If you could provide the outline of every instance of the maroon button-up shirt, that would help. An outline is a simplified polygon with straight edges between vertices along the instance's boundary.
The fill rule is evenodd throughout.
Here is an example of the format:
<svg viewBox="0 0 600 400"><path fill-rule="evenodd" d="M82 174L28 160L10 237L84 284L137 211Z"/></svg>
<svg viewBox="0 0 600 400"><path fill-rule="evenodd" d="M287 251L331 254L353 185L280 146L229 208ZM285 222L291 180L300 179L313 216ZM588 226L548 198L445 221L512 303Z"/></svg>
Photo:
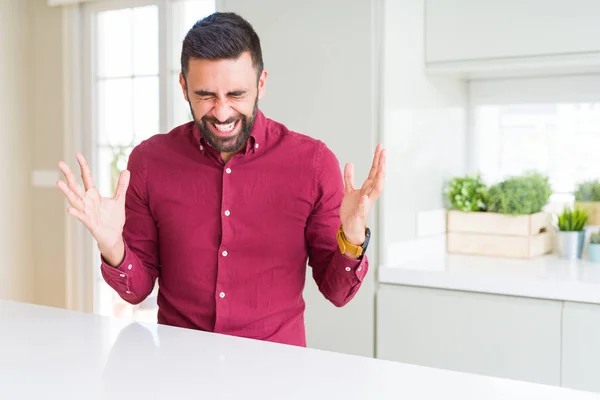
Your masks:
<svg viewBox="0 0 600 400"><path fill-rule="evenodd" d="M335 234L340 224L339 209L343 195L343 181L339 161L323 142L289 130L283 125L267 118L259 110L246 148L225 164L217 151L204 142L193 121L178 127L167 134L156 135L137 146L130 155L128 166L131 176L126 199L126 222L124 227L125 259L116 269L103 262L101 268L104 279L126 301L133 304L143 301L151 292L158 277L158 323L301 346L306 346L304 319L305 304L302 296L308 263L321 293L336 306L341 307L355 296L368 269L367 256L355 261L340 253Z"/></svg>

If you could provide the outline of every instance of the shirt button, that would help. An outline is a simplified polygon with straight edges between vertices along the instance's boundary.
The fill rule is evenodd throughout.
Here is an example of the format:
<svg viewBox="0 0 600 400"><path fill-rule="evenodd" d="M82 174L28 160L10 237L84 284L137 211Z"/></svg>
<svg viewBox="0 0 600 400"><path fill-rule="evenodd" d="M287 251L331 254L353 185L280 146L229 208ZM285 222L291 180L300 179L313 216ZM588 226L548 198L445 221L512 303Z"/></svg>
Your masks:
<svg viewBox="0 0 600 400"><path fill-rule="evenodd" d="M200 144L199 148L202 152L203 150L203 146L201 145Z"/></svg>
<svg viewBox="0 0 600 400"><path fill-rule="evenodd" d="M351 269L350 267L346 267L345 269L348 273L349 271L350 273Z"/></svg>
<svg viewBox="0 0 600 400"><path fill-rule="evenodd" d="M231 211L227 210L224 212L225 216L230 216L230 212Z"/></svg>
<svg viewBox="0 0 600 400"><path fill-rule="evenodd" d="M222 254L225 258L228 254L228 253L226 250L222 252Z"/></svg>
<svg viewBox="0 0 600 400"><path fill-rule="evenodd" d="M225 293L223 292L222 292L218 295L222 298L226 297L225 296Z"/></svg>
<svg viewBox="0 0 600 400"><path fill-rule="evenodd" d="M132 265L130 263L128 266L128 270L131 270L132 269Z"/></svg>
<svg viewBox="0 0 600 400"><path fill-rule="evenodd" d="M227 174L230 174L231 173L231 169L229 168L227 168L226 171Z"/></svg>
<svg viewBox="0 0 600 400"><path fill-rule="evenodd" d="M125 276L125 274L120 274L120 277L124 278Z"/></svg>
<svg viewBox="0 0 600 400"><path fill-rule="evenodd" d="M127 289L126 294L130 294L132 293L128 290Z"/></svg>
<svg viewBox="0 0 600 400"><path fill-rule="evenodd" d="M259 144L257 142L255 145L255 148L259 148Z"/></svg>

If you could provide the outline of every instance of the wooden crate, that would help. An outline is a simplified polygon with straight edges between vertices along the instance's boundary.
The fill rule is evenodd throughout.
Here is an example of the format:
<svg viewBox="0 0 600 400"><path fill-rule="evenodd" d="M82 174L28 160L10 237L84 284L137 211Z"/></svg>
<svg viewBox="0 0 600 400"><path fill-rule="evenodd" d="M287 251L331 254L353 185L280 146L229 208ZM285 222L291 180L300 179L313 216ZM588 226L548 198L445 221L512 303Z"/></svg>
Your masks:
<svg viewBox="0 0 600 400"><path fill-rule="evenodd" d="M512 216L502 214L483 212L471 212L467 213L453 210L449 210L447 214L447 252L453 253L516 258L529 258L546 254L552 251L552 233L550 216L546 213L539 213L530 215Z"/></svg>
<svg viewBox="0 0 600 400"><path fill-rule="evenodd" d="M594 226L600 226L600 202L591 202L575 201L575 205L580 207L584 209L588 212L589 217L587 225Z"/></svg>

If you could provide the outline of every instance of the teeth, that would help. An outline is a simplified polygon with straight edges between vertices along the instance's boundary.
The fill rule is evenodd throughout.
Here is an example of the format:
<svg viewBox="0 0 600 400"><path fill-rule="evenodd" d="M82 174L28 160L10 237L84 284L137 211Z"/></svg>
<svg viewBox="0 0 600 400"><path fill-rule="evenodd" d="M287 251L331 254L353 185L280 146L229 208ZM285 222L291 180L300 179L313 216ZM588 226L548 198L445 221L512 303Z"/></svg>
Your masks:
<svg viewBox="0 0 600 400"><path fill-rule="evenodd" d="M230 131L234 128L235 124L235 122L225 125L221 124L214 124L216 128L220 131L226 132Z"/></svg>

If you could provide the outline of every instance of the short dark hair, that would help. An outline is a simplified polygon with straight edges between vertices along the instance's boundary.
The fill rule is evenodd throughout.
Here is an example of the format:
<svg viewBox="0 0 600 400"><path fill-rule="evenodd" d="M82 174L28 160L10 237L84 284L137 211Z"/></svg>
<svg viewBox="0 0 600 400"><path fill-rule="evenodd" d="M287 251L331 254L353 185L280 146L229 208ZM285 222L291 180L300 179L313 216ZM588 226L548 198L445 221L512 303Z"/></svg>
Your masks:
<svg viewBox="0 0 600 400"><path fill-rule="evenodd" d="M216 12L196 22L186 35L183 41L181 56L181 68L184 78L188 75L189 59L204 59L208 60L237 59L246 51L250 53L253 65L256 69L258 77L264 69L260 39L250 23L240 16L232 12Z"/></svg>

